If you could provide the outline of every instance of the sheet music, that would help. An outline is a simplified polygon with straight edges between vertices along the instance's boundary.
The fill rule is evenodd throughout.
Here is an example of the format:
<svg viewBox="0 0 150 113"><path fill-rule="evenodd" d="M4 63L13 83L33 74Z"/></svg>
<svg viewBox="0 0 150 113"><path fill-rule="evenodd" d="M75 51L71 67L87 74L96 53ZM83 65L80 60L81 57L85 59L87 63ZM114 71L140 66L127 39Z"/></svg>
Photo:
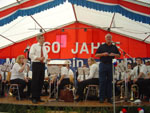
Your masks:
<svg viewBox="0 0 150 113"><path fill-rule="evenodd" d="M48 73L50 73L52 75L56 74L60 74L61 72L61 70L59 66L48 66Z"/></svg>
<svg viewBox="0 0 150 113"><path fill-rule="evenodd" d="M89 68L85 68L84 66L84 68L80 67L78 69L78 74L81 75L89 75Z"/></svg>
<svg viewBox="0 0 150 113"><path fill-rule="evenodd" d="M12 64L8 64L6 63L1 66L1 71L6 72L10 72L12 66L10 65Z"/></svg>

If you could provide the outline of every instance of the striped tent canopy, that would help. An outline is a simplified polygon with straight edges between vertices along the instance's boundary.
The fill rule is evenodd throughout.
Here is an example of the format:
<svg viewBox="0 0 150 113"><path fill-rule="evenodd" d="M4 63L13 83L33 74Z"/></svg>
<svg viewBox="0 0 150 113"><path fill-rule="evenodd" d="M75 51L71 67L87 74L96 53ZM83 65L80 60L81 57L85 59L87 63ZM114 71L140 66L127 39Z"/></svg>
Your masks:
<svg viewBox="0 0 150 113"><path fill-rule="evenodd" d="M58 5L63 3L63 2L67 0L21 0L23 1L16 0L18 1L14 3L2 8L0 8L0 26L2 26L16 19L17 17L22 16L29 16L40 12L54 7ZM13 1L11 0L8 2Z"/></svg>
<svg viewBox="0 0 150 113"><path fill-rule="evenodd" d="M143 3L136 0L69 0L69 2L71 2L73 4L79 5L84 7L91 8L93 9L107 12L118 13L122 14L122 15L127 17L133 20L145 23L150 24L150 4Z"/></svg>

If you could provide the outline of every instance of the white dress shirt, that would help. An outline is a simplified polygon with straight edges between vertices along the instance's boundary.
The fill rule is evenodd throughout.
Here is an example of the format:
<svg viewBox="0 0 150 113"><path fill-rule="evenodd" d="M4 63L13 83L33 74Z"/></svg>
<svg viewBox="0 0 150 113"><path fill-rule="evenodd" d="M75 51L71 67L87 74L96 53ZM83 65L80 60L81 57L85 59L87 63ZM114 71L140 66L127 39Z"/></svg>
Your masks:
<svg viewBox="0 0 150 113"><path fill-rule="evenodd" d="M64 75L64 78L70 78L70 76L73 76L74 78L74 74L72 70L67 68L68 67L61 67L61 75Z"/></svg>
<svg viewBox="0 0 150 113"><path fill-rule="evenodd" d="M12 70L11 71L11 76L10 80L17 79L24 79L24 72L19 72L20 68L21 70L21 65L20 65L17 63L16 62L13 66Z"/></svg>
<svg viewBox="0 0 150 113"><path fill-rule="evenodd" d="M97 63L94 63L96 64L92 64L90 67L89 77L88 75L87 79L98 78L99 78L99 67Z"/></svg>
<svg viewBox="0 0 150 113"><path fill-rule="evenodd" d="M38 57L41 57L41 47L40 43L35 43L37 44L33 44L30 49L29 57L30 57L32 62L40 62L40 61L35 59ZM48 57L48 54L45 46L44 45L42 46L43 52L43 57L45 57L45 59L44 61L45 63Z"/></svg>
<svg viewBox="0 0 150 113"><path fill-rule="evenodd" d="M142 64L140 66L140 72L142 72L144 74L140 77L143 78L146 76L147 72L147 70L146 65ZM138 65L134 67L131 73L131 78L133 75L133 79L138 77L138 72L137 74L138 66Z"/></svg>

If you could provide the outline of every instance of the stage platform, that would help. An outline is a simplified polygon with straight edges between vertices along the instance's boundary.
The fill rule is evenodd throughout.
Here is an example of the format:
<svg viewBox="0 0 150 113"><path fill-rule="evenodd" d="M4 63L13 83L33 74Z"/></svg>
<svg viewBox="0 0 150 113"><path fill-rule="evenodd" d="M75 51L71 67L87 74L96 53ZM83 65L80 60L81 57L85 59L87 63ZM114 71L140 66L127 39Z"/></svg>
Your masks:
<svg viewBox="0 0 150 113"><path fill-rule="evenodd" d="M39 107L47 108L53 110L51 109L55 110L53 109L62 110L66 109L75 110L80 109L84 110L83 109L87 111L94 109L100 110L104 109L112 111L113 109L113 105L109 103L105 102L103 103L99 103L99 101L87 100L88 101L76 102L70 102L56 101L55 99L51 99L47 96L43 96L42 99L43 100L45 100L45 102L41 102L37 104L33 104L31 100L26 100L28 99L22 100L16 100L16 98L14 97L6 97L0 98L0 106L6 106L8 105L12 107L17 106L17 109L22 107L26 107L30 109L30 107L36 108ZM135 110L139 107L146 109L150 112L148 109L149 107L150 109L150 102L141 102L140 104L136 104L132 102L116 101L119 103L116 103L116 110L120 111L119 110L123 108L130 109L135 109ZM2 112L1 110L0 112ZM120 112L118 112L116 112L118 113ZM146 111L145 113L147 113Z"/></svg>

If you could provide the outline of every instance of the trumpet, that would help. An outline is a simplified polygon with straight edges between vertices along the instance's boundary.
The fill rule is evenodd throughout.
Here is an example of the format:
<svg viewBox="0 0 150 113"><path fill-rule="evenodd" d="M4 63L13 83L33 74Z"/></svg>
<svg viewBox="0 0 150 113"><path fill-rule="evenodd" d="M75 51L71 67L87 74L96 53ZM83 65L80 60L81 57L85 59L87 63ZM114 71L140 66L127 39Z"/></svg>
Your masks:
<svg viewBox="0 0 150 113"><path fill-rule="evenodd" d="M130 100L133 101L135 99L133 98L138 98L139 96L139 88L137 84L133 84L131 87L131 95Z"/></svg>

